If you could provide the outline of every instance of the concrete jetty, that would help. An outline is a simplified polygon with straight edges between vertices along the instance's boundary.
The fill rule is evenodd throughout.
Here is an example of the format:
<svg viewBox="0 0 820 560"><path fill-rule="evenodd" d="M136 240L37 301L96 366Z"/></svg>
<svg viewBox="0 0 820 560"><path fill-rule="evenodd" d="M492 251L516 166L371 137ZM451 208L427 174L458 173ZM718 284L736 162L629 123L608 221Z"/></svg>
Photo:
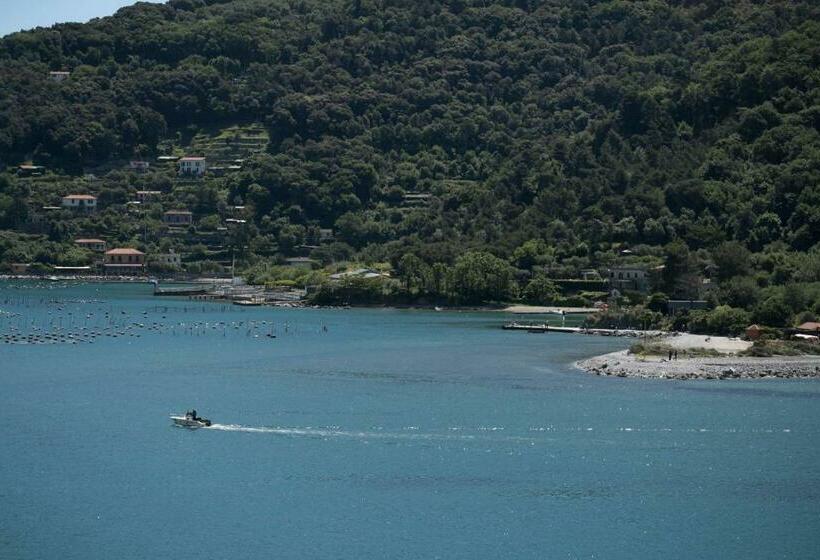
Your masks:
<svg viewBox="0 0 820 560"><path fill-rule="evenodd" d="M640 337L656 337L665 336L667 332L655 330L615 329L555 326L544 323L540 324L524 324L515 322L502 325L504 330L524 331L531 333L546 333L550 332L607 336Z"/></svg>

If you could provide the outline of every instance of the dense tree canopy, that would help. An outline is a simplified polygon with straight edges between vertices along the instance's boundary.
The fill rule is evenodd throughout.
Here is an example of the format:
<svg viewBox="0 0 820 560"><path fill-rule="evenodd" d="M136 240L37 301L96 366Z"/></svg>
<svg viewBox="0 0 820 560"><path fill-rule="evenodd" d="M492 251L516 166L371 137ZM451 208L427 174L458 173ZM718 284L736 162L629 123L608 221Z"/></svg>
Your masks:
<svg viewBox="0 0 820 560"><path fill-rule="evenodd" d="M317 227L335 229L338 245L315 250L324 263L356 254L361 260L388 261L410 271L406 286L414 292L429 283L433 264L446 263L475 297L500 296L508 282L528 288L526 297L539 301L556 292L543 273L556 278L612 264L626 247L638 260L667 265L663 287L669 295L689 296L695 279L709 264L731 302L751 302L738 277L754 275L757 288L794 281L817 281L801 258L820 242L820 12L816 2L728 2L661 0L273 0L172 0L166 4L136 4L108 18L13 34L0 40L0 161L8 165L30 160L74 174L112 158L150 157L185 141L203 127L253 122L265 124L271 143L238 174L214 183L214 196L197 199L199 215L216 213L218 199L248 205L254 222L246 252L294 254ZM25 186L0 182L0 227L12 228L25 221L26 209L17 203ZM458 273L458 262L476 258L493 270L493 286L479 286ZM780 301L755 301L769 318L777 315ZM71 70L64 82L48 81L49 70ZM507 275L492 255L515 267ZM530 275L516 280L515 269Z"/></svg>

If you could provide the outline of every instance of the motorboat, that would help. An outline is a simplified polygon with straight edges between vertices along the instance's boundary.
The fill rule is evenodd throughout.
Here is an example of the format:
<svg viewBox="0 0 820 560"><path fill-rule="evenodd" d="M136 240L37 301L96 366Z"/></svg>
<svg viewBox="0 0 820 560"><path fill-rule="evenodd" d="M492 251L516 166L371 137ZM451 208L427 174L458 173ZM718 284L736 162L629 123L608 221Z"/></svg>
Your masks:
<svg viewBox="0 0 820 560"><path fill-rule="evenodd" d="M191 428L210 427L212 422L209 419L198 417L195 410L191 411L187 411L184 415L171 415L170 417L176 426Z"/></svg>

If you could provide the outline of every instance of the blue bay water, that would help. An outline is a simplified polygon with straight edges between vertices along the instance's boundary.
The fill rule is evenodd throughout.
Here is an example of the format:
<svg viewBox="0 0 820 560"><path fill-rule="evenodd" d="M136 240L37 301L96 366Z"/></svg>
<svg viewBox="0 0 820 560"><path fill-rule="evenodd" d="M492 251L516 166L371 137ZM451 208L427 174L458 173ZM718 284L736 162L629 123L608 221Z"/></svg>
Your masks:
<svg viewBox="0 0 820 560"><path fill-rule="evenodd" d="M0 334L63 332L94 343L0 344L0 558L30 559L245 558L465 558L816 558L820 549L820 383L813 381L669 382L598 378L572 368L574 360L624 347L627 340L501 331L504 315L394 310L248 308L152 297L148 285L0 284ZM167 415L193 407L216 423L212 429L189 430L172 427Z"/></svg>

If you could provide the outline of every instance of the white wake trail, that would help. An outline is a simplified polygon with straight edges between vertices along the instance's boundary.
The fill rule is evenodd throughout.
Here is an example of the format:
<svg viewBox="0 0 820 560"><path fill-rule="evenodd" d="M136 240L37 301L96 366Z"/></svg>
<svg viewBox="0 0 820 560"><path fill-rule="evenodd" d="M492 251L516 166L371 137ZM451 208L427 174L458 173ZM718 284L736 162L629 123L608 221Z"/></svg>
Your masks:
<svg viewBox="0 0 820 560"><path fill-rule="evenodd" d="M430 441L434 440L451 441L507 441L530 442L535 441L535 438L510 436L499 436L459 434L451 434L386 432L380 431L351 431L327 428L273 427L258 427L235 424L214 424L203 429L232 432L261 433L297 437L368 439L405 440L423 440Z"/></svg>

